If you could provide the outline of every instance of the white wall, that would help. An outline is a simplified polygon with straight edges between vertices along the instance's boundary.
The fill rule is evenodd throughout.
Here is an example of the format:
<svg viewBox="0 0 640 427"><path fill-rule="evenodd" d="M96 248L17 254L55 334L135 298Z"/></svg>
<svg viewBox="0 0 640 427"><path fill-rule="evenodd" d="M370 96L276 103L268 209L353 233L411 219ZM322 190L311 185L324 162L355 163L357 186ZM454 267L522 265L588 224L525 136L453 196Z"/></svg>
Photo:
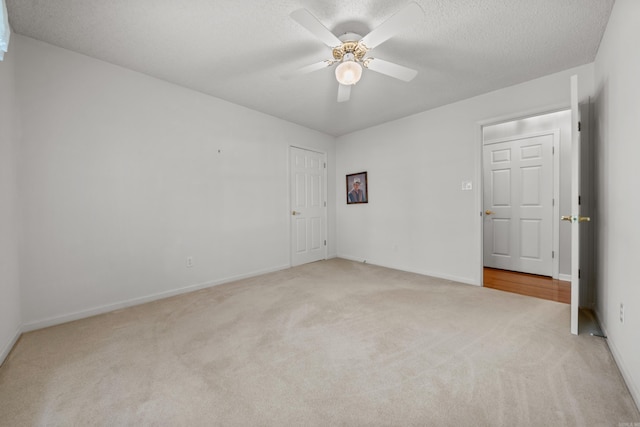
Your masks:
<svg viewBox="0 0 640 427"><path fill-rule="evenodd" d="M563 110L556 112L490 125L483 127L483 136L486 141L508 138L513 136L530 134L558 129L560 135L558 156L560 165L559 183L559 211L569 213L571 209L571 110ZM559 270L562 280L570 280L571 270L571 232L570 223L561 222L558 227L559 249L558 253L559 261Z"/></svg>
<svg viewBox="0 0 640 427"><path fill-rule="evenodd" d="M242 107L22 36L12 38L12 48L17 51L18 101L24 124L19 175L24 223L21 280L25 329L30 329L69 320L161 296L289 266L288 146L293 144L328 152L329 200L335 200L335 138ZM335 255L335 208L329 203L329 255ZM195 267L186 268L186 257L193 256Z"/></svg>
<svg viewBox="0 0 640 427"><path fill-rule="evenodd" d="M18 221L17 178L16 171L18 130L17 117L14 106L14 66L15 60L13 43L10 50L4 57L4 61L0 62L0 365L19 336L21 325L18 253Z"/></svg>
<svg viewBox="0 0 640 427"><path fill-rule="evenodd" d="M596 209L595 218L597 225L596 249L597 291L597 308L598 316L608 335L608 342L636 401L640 407L640 277L638 273L638 262L640 258L640 226L636 220L640 211L640 200L637 187L640 180L640 144L638 140L638 121L640 117L640 57L636 44L640 37L640 3L636 0L617 0L614 7L595 62L595 120L596 172ZM619 319L621 302L625 308L625 320L622 324Z"/></svg>
<svg viewBox="0 0 640 427"><path fill-rule="evenodd" d="M578 74L581 82L581 99L587 99L592 90L594 65L590 64L394 121L337 138L337 180L336 184L337 210L338 256L450 279L473 284L481 284L481 201L480 170L481 124L569 107L570 95L569 79L572 74ZM369 171L369 204L346 206L344 175L362 171ZM473 180L473 191L461 191L462 180Z"/></svg>

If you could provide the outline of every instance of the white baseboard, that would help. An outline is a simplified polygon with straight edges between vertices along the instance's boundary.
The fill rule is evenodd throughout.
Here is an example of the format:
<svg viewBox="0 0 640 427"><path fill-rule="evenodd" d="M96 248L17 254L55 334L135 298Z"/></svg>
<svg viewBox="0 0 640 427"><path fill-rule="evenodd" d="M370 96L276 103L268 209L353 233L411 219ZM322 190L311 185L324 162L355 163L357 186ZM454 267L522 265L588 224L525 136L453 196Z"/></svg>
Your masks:
<svg viewBox="0 0 640 427"><path fill-rule="evenodd" d="M7 343L0 354L0 366L3 364L9 354L20 337L23 331L23 327L18 327L18 328L15 333L13 338Z"/></svg>
<svg viewBox="0 0 640 427"><path fill-rule="evenodd" d="M409 268L405 266L395 265L383 263L373 260L350 256L351 255L338 254L337 257L357 262L365 262L374 265L392 269L399 270L422 275L448 280L471 285L480 286L480 283L472 279L450 275L424 270L420 270Z"/></svg>
<svg viewBox="0 0 640 427"><path fill-rule="evenodd" d="M290 265L283 265L262 270L202 283L191 285L176 289L127 300L61 315L54 316L30 322L23 325L22 332L26 332L57 325L113 311L124 308L142 304L153 301L195 291L239 280L290 268Z"/></svg>
<svg viewBox="0 0 640 427"><path fill-rule="evenodd" d="M558 279L562 281L571 281L572 279L570 274L559 274L559 275Z"/></svg>
<svg viewBox="0 0 640 427"><path fill-rule="evenodd" d="M606 325L601 321L601 317L597 310L594 310L596 318L604 334L607 338L606 341L609 348L633 399L634 399L636 405L640 410L640 385L635 383L628 370L621 355L606 329Z"/></svg>

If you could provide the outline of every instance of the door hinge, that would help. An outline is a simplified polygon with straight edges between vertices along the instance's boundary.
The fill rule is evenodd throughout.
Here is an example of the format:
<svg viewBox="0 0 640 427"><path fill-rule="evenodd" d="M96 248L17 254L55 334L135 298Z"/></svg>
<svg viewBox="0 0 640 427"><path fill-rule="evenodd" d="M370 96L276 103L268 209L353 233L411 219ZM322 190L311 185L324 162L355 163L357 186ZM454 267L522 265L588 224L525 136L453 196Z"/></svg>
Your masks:
<svg viewBox="0 0 640 427"><path fill-rule="evenodd" d="M324 202L324 207L328 206L327 205L327 203L325 200Z"/></svg>
<svg viewBox="0 0 640 427"><path fill-rule="evenodd" d="M324 241L324 246L328 245L327 244L327 242L325 239Z"/></svg>
<svg viewBox="0 0 640 427"><path fill-rule="evenodd" d="M579 196L578 199L578 204L581 205L581 196Z"/></svg>
<svg viewBox="0 0 640 427"><path fill-rule="evenodd" d="M556 258L555 257L555 251L552 251L552 259Z"/></svg>
<svg viewBox="0 0 640 427"><path fill-rule="evenodd" d="M581 278L581 271L579 268L578 273L578 278Z"/></svg>
<svg viewBox="0 0 640 427"><path fill-rule="evenodd" d="M555 147L552 147L552 155L556 154L555 153Z"/></svg>
<svg viewBox="0 0 640 427"><path fill-rule="evenodd" d="M326 162L325 161L324 164L323 163L325 170L327 166Z"/></svg>
<svg viewBox="0 0 640 427"><path fill-rule="evenodd" d="M555 198L553 198L552 201L552 206L555 206Z"/></svg>
<svg viewBox="0 0 640 427"><path fill-rule="evenodd" d="M578 130L580 133L581 129L581 123L579 120L578 125Z"/></svg>

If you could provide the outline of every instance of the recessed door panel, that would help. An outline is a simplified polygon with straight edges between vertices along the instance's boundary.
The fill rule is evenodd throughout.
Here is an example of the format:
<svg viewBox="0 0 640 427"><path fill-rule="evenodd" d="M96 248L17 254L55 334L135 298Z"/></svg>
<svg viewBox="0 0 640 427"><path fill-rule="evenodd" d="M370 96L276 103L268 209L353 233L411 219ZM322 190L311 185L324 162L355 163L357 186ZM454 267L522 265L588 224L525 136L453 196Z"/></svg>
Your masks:
<svg viewBox="0 0 640 427"><path fill-rule="evenodd" d="M531 260L541 260L541 220L533 219L521 219L520 224L520 253L521 257L530 259Z"/></svg>
<svg viewBox="0 0 640 427"><path fill-rule="evenodd" d="M323 200L322 181L323 176L318 173L309 176L310 182L310 192L309 201L310 207L317 208L322 207Z"/></svg>
<svg viewBox="0 0 640 427"><path fill-rule="evenodd" d="M297 208L301 208L306 205L307 193L306 178L305 174L301 173L296 173L294 180L294 191L293 206Z"/></svg>
<svg viewBox="0 0 640 427"><path fill-rule="evenodd" d="M492 206L510 206L511 202L511 169L492 170L492 187L493 189Z"/></svg>
<svg viewBox="0 0 640 427"><path fill-rule="evenodd" d="M521 206L540 206L542 202L541 198L542 170L541 166L534 166L530 167L521 168Z"/></svg>
<svg viewBox="0 0 640 427"><path fill-rule="evenodd" d="M542 159L542 145L529 145L527 146L521 147L521 159L525 160Z"/></svg>
<svg viewBox="0 0 640 427"><path fill-rule="evenodd" d="M310 221L311 233L310 231L311 239L311 250L317 250L321 248L323 243L322 222L321 218L312 218Z"/></svg>
<svg viewBox="0 0 640 427"><path fill-rule="evenodd" d="M320 170L320 163L321 165L320 159L316 158L306 157L307 161L307 169L310 171L314 170L317 172L321 171Z"/></svg>
<svg viewBox="0 0 640 427"><path fill-rule="evenodd" d="M307 231L306 233L307 221L301 218L295 218L294 221L294 225L296 232L296 237L295 252L299 254L306 252L308 248L307 241Z"/></svg>
<svg viewBox="0 0 640 427"><path fill-rule="evenodd" d="M492 159L492 164L496 165L497 164L510 162L511 158L511 150L509 149L501 149L503 150L498 150L494 151L491 153Z"/></svg>
<svg viewBox="0 0 640 427"><path fill-rule="evenodd" d="M510 256L511 251L510 248L510 219L494 219L493 222L493 254L503 256Z"/></svg>

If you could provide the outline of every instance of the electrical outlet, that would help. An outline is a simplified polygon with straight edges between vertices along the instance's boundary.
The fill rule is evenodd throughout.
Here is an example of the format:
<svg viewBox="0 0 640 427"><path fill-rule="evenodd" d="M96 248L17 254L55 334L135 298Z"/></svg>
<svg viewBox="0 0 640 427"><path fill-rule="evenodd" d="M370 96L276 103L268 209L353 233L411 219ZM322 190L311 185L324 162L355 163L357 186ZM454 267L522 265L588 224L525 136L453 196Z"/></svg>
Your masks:
<svg viewBox="0 0 640 427"><path fill-rule="evenodd" d="M623 323L624 323L624 307L623 303L620 303L620 322Z"/></svg>
<svg viewBox="0 0 640 427"><path fill-rule="evenodd" d="M186 267L189 268L193 267L194 263L193 261L193 257L187 257L186 260Z"/></svg>

